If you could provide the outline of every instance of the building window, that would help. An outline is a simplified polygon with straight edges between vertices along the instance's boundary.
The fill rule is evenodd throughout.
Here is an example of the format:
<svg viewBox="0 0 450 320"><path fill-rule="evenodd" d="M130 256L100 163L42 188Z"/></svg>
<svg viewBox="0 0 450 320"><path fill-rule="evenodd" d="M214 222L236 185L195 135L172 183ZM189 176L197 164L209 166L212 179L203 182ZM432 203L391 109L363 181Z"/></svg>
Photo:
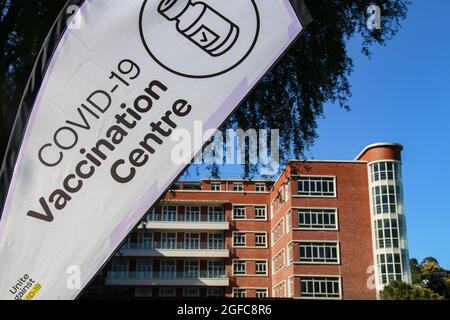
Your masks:
<svg viewBox="0 0 450 320"><path fill-rule="evenodd" d="M185 208L184 221L192 222L196 222L200 221L200 207L196 206L188 206Z"/></svg>
<svg viewBox="0 0 450 320"><path fill-rule="evenodd" d="M208 263L208 277L211 278L223 278L225 275L225 268L224 261L222 260L209 260Z"/></svg>
<svg viewBox="0 0 450 320"><path fill-rule="evenodd" d="M268 296L268 289L256 289L255 292L256 294L256 298L267 298Z"/></svg>
<svg viewBox="0 0 450 320"><path fill-rule="evenodd" d="M272 237L273 243L276 243L282 236L283 238L284 232L284 221L282 218L280 221L275 227L272 231Z"/></svg>
<svg viewBox="0 0 450 320"><path fill-rule="evenodd" d="M399 248L399 233L398 222L396 218L391 219L387 218L388 219L379 219L374 222L376 243L377 249L390 248Z"/></svg>
<svg viewBox="0 0 450 320"><path fill-rule="evenodd" d="M210 297L216 297L221 298L219 297L224 297L224 288L218 287L211 287L207 289L207 296Z"/></svg>
<svg viewBox="0 0 450 320"><path fill-rule="evenodd" d="M160 274L160 278L163 279L175 279L176 277L176 261L172 260L162 260L161 263L160 270L161 270Z"/></svg>
<svg viewBox="0 0 450 320"><path fill-rule="evenodd" d="M211 190L214 191L221 191L221 182L211 182Z"/></svg>
<svg viewBox="0 0 450 320"><path fill-rule="evenodd" d="M137 249L152 249L154 245L153 238L153 234L152 232L144 231L139 231L137 235L137 241L138 241L137 245Z"/></svg>
<svg viewBox="0 0 450 320"><path fill-rule="evenodd" d="M233 233L233 246L236 247L245 247L246 245L246 234L241 232L237 232Z"/></svg>
<svg viewBox="0 0 450 320"><path fill-rule="evenodd" d="M176 297L176 292L175 288L167 287L163 287L159 289L159 296L163 298L171 298Z"/></svg>
<svg viewBox="0 0 450 320"><path fill-rule="evenodd" d="M234 260L233 263L233 271L234 275L245 275L246 273L246 261L240 260Z"/></svg>
<svg viewBox="0 0 450 320"><path fill-rule="evenodd" d="M128 269L129 267L128 260L120 259L113 259L112 264L112 277L116 279L124 279L128 278Z"/></svg>
<svg viewBox="0 0 450 320"><path fill-rule="evenodd" d="M224 234L222 233L209 233L208 236L208 249L225 249L225 245Z"/></svg>
<svg viewBox="0 0 450 320"><path fill-rule="evenodd" d="M256 206L255 209L255 219L258 220L266 220L266 207L264 206Z"/></svg>
<svg viewBox="0 0 450 320"><path fill-rule="evenodd" d="M267 234L265 233L255 233L255 246L258 247L267 247Z"/></svg>
<svg viewBox="0 0 450 320"><path fill-rule="evenodd" d="M200 233L185 233L185 249L194 249L192 250L200 249Z"/></svg>
<svg viewBox="0 0 450 320"><path fill-rule="evenodd" d="M241 182L236 182L234 183L233 184L233 191L237 191L240 192L244 191L243 187L243 183Z"/></svg>
<svg viewBox="0 0 450 320"><path fill-rule="evenodd" d="M153 266L153 261L151 260L137 260L136 263L136 277L139 279L148 279L152 278Z"/></svg>
<svg viewBox="0 0 450 320"><path fill-rule="evenodd" d="M196 260L185 260L184 263L184 278L189 279L194 279L199 278L200 263Z"/></svg>
<svg viewBox="0 0 450 320"><path fill-rule="evenodd" d="M139 288L135 288L135 297L139 298L148 297L152 297L152 288L150 287L137 287Z"/></svg>
<svg viewBox="0 0 450 320"><path fill-rule="evenodd" d="M233 289L233 298L246 298L246 289L234 288Z"/></svg>
<svg viewBox="0 0 450 320"><path fill-rule="evenodd" d="M163 206L162 209L162 220L165 221L176 221L177 219L177 207L175 206Z"/></svg>
<svg viewBox="0 0 450 320"><path fill-rule="evenodd" d="M300 262L311 263L339 263L338 250L338 243L318 242L302 242L299 244L300 254Z"/></svg>
<svg viewBox="0 0 450 320"><path fill-rule="evenodd" d="M400 195L400 186L388 185L378 186L372 187L373 200L373 204L375 207L375 214L393 214L397 213L397 196Z"/></svg>
<svg viewBox="0 0 450 320"><path fill-rule="evenodd" d="M199 288L187 287L183 289L183 296L187 298L196 298L200 296Z"/></svg>
<svg viewBox="0 0 450 320"><path fill-rule="evenodd" d="M288 265L292 264L293 262L293 247L292 243L290 243L287 248L287 261Z"/></svg>
<svg viewBox="0 0 450 320"><path fill-rule="evenodd" d="M378 162L380 163L375 163L371 165L371 181L373 182L390 180L394 180L394 176L396 180L400 180L400 170L399 165L398 163L388 162Z"/></svg>
<svg viewBox="0 0 450 320"><path fill-rule="evenodd" d="M304 229L327 230L337 230L337 213L336 209L310 209L302 208L298 210L298 228Z"/></svg>
<svg viewBox="0 0 450 320"><path fill-rule="evenodd" d="M176 249L177 234L173 232L168 232L170 233L164 232L166 233L162 233L161 236L162 241L160 247L156 247L158 248L165 249Z"/></svg>
<svg viewBox="0 0 450 320"><path fill-rule="evenodd" d="M255 273L258 275L267 275L267 261L255 261Z"/></svg>
<svg viewBox="0 0 450 320"><path fill-rule="evenodd" d="M211 222L224 222L225 220L224 210L223 207L209 207L208 210L208 221Z"/></svg>
<svg viewBox="0 0 450 320"><path fill-rule="evenodd" d="M283 298L285 297L285 283L283 280L283 282L277 285L273 288L273 295L274 297Z"/></svg>
<svg viewBox="0 0 450 320"><path fill-rule="evenodd" d="M298 178L298 194L302 196L314 196L319 197L324 196L328 197L331 196L335 196L335 177L307 177L303 176Z"/></svg>
<svg viewBox="0 0 450 320"><path fill-rule="evenodd" d="M256 191L259 192L265 192L266 190L266 184L263 182L258 182L254 185L256 185Z"/></svg>
<svg viewBox="0 0 450 320"><path fill-rule="evenodd" d="M273 273L275 273L279 270L284 267L285 263L285 253L283 249L282 251L275 256L272 260L272 269Z"/></svg>
<svg viewBox="0 0 450 320"><path fill-rule="evenodd" d="M233 209L233 219L237 220L241 220L246 218L245 211L245 206L234 206Z"/></svg>
<svg viewBox="0 0 450 320"><path fill-rule="evenodd" d="M295 297L294 296L294 277L290 277L288 280L288 292L287 294L289 298Z"/></svg>
<svg viewBox="0 0 450 320"><path fill-rule="evenodd" d="M392 281L402 281L402 274L401 259L400 254L393 254L390 253L386 254L381 254L377 255L377 261L382 284L387 284Z"/></svg>
<svg viewBox="0 0 450 320"><path fill-rule="evenodd" d="M340 285L340 277L324 277L314 276L312 277L300 277L300 287L301 297L310 298L341 298Z"/></svg>

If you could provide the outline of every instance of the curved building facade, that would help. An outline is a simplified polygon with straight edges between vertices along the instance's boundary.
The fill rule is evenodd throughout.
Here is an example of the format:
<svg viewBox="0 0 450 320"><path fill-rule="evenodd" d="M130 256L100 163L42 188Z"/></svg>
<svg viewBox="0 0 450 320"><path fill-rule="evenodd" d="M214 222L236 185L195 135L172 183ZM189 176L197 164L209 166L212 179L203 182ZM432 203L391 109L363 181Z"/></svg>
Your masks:
<svg viewBox="0 0 450 320"><path fill-rule="evenodd" d="M401 168L401 152L403 148L400 144L380 143L366 147L358 157L357 159L367 161L368 165L368 170L373 246L373 253L375 265L376 284L377 290L381 290L383 286L394 280L411 283L411 273L409 265L409 257L407 239L407 233L403 195L403 186Z"/></svg>

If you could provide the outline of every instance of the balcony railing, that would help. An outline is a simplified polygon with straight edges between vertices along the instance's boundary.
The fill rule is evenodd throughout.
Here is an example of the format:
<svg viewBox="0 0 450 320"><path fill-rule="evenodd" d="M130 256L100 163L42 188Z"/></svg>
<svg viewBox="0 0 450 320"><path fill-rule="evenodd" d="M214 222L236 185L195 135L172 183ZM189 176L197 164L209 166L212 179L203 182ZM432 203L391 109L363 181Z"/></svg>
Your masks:
<svg viewBox="0 0 450 320"><path fill-rule="evenodd" d="M223 222L227 222L225 215L215 215L207 214L209 215L195 214L149 214L143 222L190 222L194 223L199 222L218 223Z"/></svg>
<svg viewBox="0 0 450 320"><path fill-rule="evenodd" d="M172 280L177 279L181 280L194 279L224 279L229 278L225 272L215 271L203 271L181 272L123 272L109 271L108 274L108 278L117 280L118 279L145 279L168 280Z"/></svg>
<svg viewBox="0 0 450 320"><path fill-rule="evenodd" d="M121 249L124 250L136 249L141 250L223 250L228 249L228 245L224 243L218 243L200 242L196 243L188 242L159 242L137 243L130 242L124 244Z"/></svg>

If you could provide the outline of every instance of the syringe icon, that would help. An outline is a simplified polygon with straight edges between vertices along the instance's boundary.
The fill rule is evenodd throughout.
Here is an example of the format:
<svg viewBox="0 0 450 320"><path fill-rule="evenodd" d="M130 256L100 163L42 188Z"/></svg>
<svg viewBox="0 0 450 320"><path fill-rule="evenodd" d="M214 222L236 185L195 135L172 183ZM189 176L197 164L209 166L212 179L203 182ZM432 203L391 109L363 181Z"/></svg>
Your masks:
<svg viewBox="0 0 450 320"><path fill-rule="evenodd" d="M176 21L176 27L178 31L210 55L216 57L222 55L231 49L238 39L239 35L239 27L227 18L203 2L196 2L194 3L190 0L162 0L159 5L158 12L170 21Z"/></svg>

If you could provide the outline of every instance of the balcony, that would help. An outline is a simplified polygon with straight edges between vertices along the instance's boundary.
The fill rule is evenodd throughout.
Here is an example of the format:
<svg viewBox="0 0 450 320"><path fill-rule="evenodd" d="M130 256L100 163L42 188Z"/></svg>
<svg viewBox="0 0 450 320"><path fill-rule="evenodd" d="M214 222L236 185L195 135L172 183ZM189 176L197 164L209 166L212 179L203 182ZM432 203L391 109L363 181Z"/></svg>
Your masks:
<svg viewBox="0 0 450 320"><path fill-rule="evenodd" d="M139 227L141 229L157 229L162 230L166 229L171 230L188 230L192 231L213 230L229 230L229 223L224 215L199 215L177 214L149 214L146 219Z"/></svg>
<svg viewBox="0 0 450 320"><path fill-rule="evenodd" d="M106 280L106 285L129 286L229 286L229 279L225 272L215 271L217 272L199 271L195 271L191 272L108 272Z"/></svg>
<svg viewBox="0 0 450 320"><path fill-rule="evenodd" d="M213 258L228 258L230 253L228 246L224 243L211 243L203 242L195 243L173 242L152 242L148 243L125 243L119 251L118 255L125 256L150 257L166 257Z"/></svg>

